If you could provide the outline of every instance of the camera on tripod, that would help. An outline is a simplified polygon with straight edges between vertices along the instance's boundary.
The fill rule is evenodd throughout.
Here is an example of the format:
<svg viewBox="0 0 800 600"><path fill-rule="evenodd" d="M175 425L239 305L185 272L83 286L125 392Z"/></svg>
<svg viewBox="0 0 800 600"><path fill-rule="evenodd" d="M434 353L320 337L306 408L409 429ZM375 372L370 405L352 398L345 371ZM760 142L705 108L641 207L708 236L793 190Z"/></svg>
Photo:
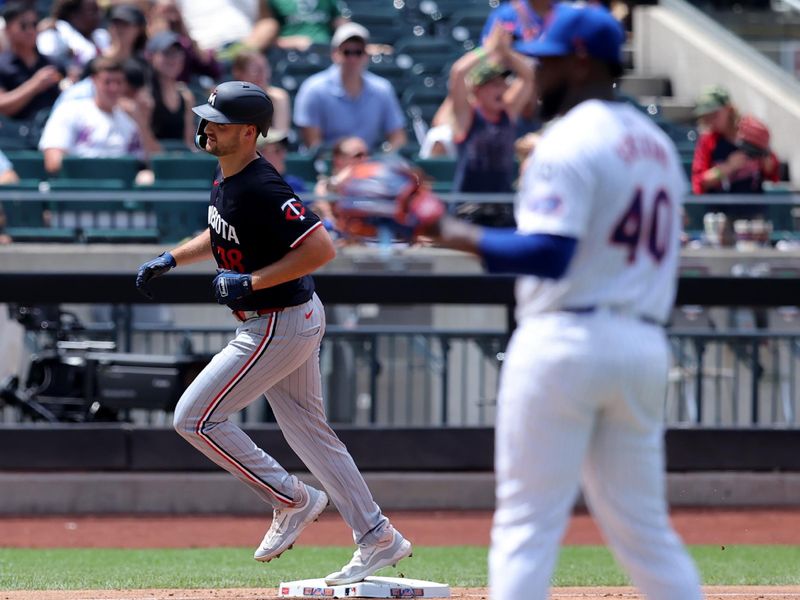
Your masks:
<svg viewBox="0 0 800 600"><path fill-rule="evenodd" d="M59 422L129 421L131 409L172 411L183 391L208 362L208 357L193 355L155 355L116 352L114 341L85 339L87 332L77 316L56 306L30 306L10 305L9 314L40 340L40 349L31 356L23 386L15 375L0 383L0 402L19 408L24 417L34 421Z"/></svg>

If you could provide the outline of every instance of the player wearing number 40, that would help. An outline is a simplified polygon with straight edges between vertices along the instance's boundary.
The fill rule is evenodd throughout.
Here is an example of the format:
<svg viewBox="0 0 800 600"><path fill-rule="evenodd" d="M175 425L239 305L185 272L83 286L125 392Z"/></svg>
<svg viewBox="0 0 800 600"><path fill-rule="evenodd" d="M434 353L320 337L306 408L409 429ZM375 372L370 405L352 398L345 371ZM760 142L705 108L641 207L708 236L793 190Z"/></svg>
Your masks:
<svg viewBox="0 0 800 600"><path fill-rule="evenodd" d="M511 339L501 375L496 434L496 507L490 553L490 583L492 600L544 600L567 521L581 482L590 508L631 579L650 600L699 600L702 595L695 567L669 523L664 487L662 414L670 353L663 326L674 302L680 231L680 204L688 188L677 152L669 138L648 118L624 102L614 102L613 83L621 71L622 30L614 18L602 7L560 4L539 40L523 44L518 50L537 59L536 80L543 118L561 117L546 130L523 174L518 198L516 231L482 229L446 216L427 231L439 244L480 254L490 272L517 273L517 327Z"/></svg>

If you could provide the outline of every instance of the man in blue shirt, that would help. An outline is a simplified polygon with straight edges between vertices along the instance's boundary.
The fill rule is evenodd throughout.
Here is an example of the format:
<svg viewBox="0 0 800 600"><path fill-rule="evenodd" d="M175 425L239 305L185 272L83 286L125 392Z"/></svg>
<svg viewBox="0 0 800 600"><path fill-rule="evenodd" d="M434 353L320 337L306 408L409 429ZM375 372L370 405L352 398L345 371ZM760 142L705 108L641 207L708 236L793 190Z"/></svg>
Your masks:
<svg viewBox="0 0 800 600"><path fill-rule="evenodd" d="M406 138L404 127L405 119L394 89L389 81L365 70L369 59L365 48L370 35L364 27L355 23L347 23L337 29L331 42L333 65L327 69L308 78L301 86L295 99L294 116L295 125L299 127L304 145L310 149L321 145L330 146L338 139L348 136L360 136L372 148L382 145L384 150L397 149L405 144Z"/></svg>

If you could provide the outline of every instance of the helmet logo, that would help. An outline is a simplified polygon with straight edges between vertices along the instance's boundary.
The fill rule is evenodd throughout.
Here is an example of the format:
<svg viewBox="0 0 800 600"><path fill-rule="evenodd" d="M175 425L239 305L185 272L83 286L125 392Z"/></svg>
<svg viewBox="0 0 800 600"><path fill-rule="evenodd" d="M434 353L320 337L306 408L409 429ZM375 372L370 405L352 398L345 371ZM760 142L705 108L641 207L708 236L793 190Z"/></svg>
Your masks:
<svg viewBox="0 0 800 600"><path fill-rule="evenodd" d="M216 88L210 95L208 99L208 104L214 107L217 95L217 93Z"/></svg>

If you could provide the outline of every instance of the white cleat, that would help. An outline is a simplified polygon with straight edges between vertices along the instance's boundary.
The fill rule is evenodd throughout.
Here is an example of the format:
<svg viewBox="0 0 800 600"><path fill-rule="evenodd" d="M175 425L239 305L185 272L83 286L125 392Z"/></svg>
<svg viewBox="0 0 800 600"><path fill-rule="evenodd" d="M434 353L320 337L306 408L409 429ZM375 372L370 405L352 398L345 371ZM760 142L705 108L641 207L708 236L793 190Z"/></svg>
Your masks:
<svg viewBox="0 0 800 600"><path fill-rule="evenodd" d="M390 525L389 525L385 534L376 544L359 544L350 562L339 571L325 577L325 584L330 585L342 585L359 582L386 566L396 566L397 562L412 555L412 544Z"/></svg>
<svg viewBox="0 0 800 600"><path fill-rule="evenodd" d="M273 510L273 520L271 526L254 555L255 561L268 562L274 558L278 558L282 553L291 548L303 529L318 518L328 504L328 497L324 491L318 490L301 482L300 487L302 499L298 506L277 509Z"/></svg>

